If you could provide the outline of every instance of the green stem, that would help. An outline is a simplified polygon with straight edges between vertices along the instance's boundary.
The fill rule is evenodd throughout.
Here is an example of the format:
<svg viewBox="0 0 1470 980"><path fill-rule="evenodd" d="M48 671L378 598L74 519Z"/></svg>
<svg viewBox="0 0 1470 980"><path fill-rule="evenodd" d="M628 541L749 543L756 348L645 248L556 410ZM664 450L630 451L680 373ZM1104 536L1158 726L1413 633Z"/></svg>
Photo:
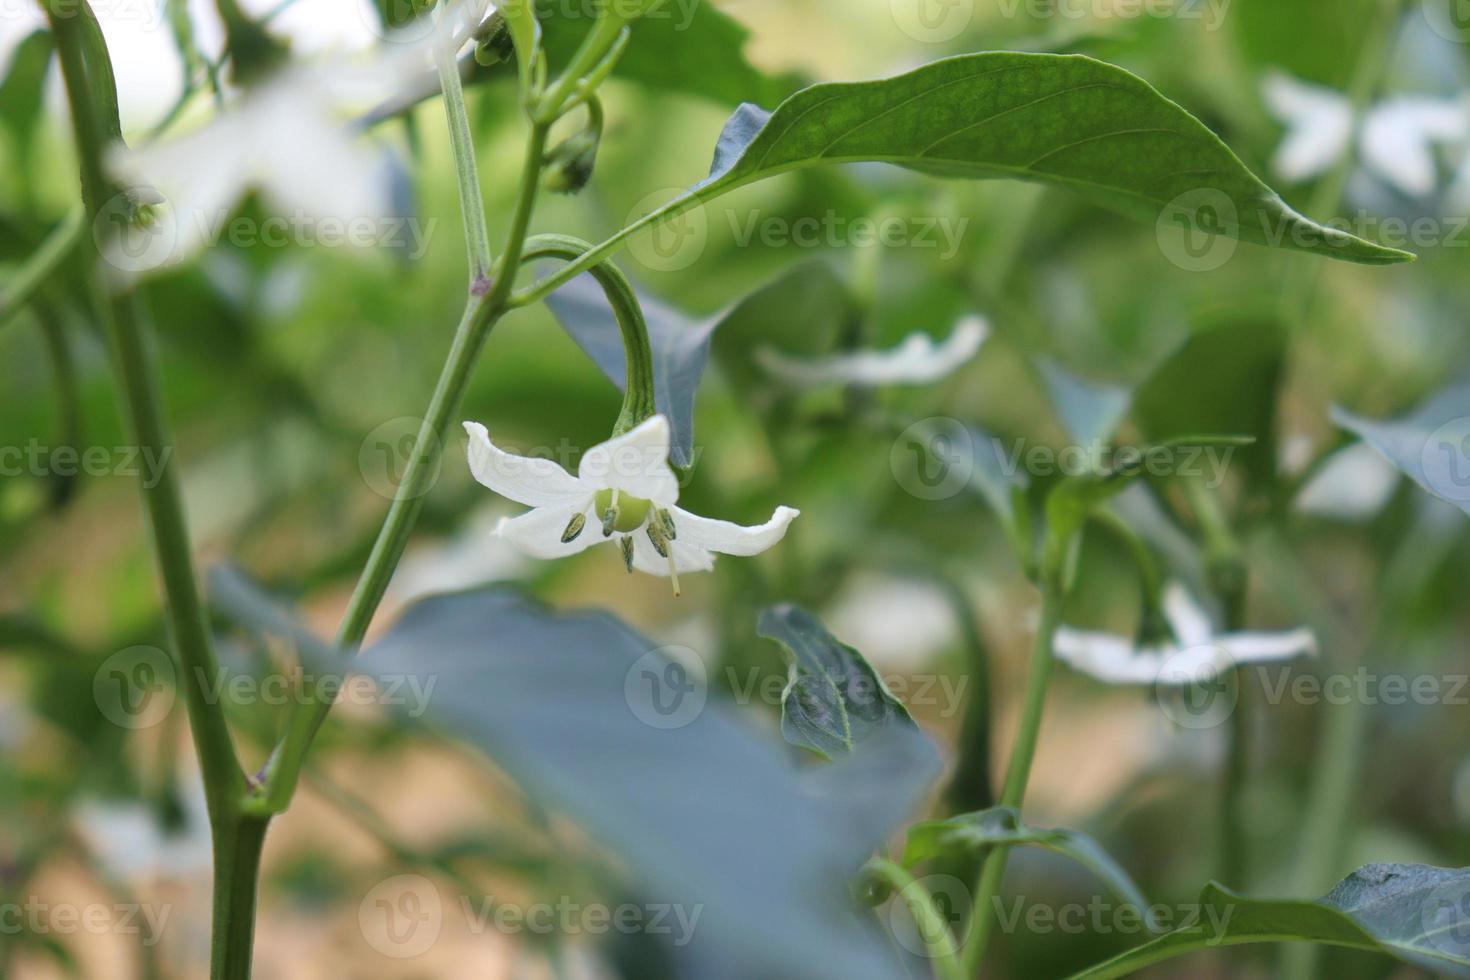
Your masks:
<svg viewBox="0 0 1470 980"><path fill-rule="evenodd" d="M627 26L623 18L609 12L605 4L599 11L599 17L592 30L588 32L567 68L538 102L532 113L533 123L548 127L565 113L584 78L597 71L610 51L618 45L619 37Z"/></svg>
<svg viewBox="0 0 1470 980"><path fill-rule="evenodd" d="M988 653L974 608L959 583L946 575L937 580L948 596L957 619L968 659L971 687L962 723L958 759L953 777L946 791L946 800L953 812L964 813L987 809L995 804L991 762L993 711Z"/></svg>
<svg viewBox="0 0 1470 980"><path fill-rule="evenodd" d="M1035 755L1047 692L1054 662L1053 638L1061 623L1064 600L1060 583L1049 577L1043 579L1041 610L1019 730L1012 751L999 806L1021 809ZM1008 857L1008 847L998 846L990 851L982 865L975 891L976 895L971 931L964 950L964 975L975 978L983 961L994 917L993 905L999 893Z"/></svg>
<svg viewBox="0 0 1470 980"><path fill-rule="evenodd" d="M84 235L86 209L78 205L70 211L59 225L51 231L41 245L9 280L0 296L0 329L15 318L57 269L73 252Z"/></svg>
<svg viewBox="0 0 1470 980"><path fill-rule="evenodd" d="M164 415L151 342L136 295L125 289L97 301L102 318L114 338L119 375L135 444L144 452L167 461L154 485L141 487L166 598L166 614L181 673L180 679L200 766L213 836L214 894L211 976L216 980L244 980L249 974L253 940L255 873L266 825L243 822L240 811L247 784L220 705L206 687L217 671L209 624L198 588L177 471L172 458L173 443ZM49 0L47 14L54 34L72 116L87 218L94 221L115 189L103 171L102 159L112 136L109 121L100 122L94 108L99 101L104 118L115 103L115 93L98 92L113 76L105 45L88 28L96 22L84 1L79 17L72 1Z"/></svg>
<svg viewBox="0 0 1470 980"><path fill-rule="evenodd" d="M474 143L470 128L458 62L453 52L440 45L435 51L436 65L440 81L454 156L462 217L464 222L471 283L480 282L488 276L492 257L485 210L479 182Z"/></svg>
<svg viewBox="0 0 1470 980"><path fill-rule="evenodd" d="M626 277L610 260L591 269L590 273L600 285L613 311L621 333L626 358L626 381L623 405L613 431L614 436L627 432L657 412L652 350L646 321L635 291ZM573 261L594 247L582 240L562 235L542 235L528 241L524 261L552 258Z"/></svg>
<svg viewBox="0 0 1470 980"><path fill-rule="evenodd" d="M957 944L948 922L925 887L900 865L886 858L876 857L867 862L865 870L890 885L909 910L919 934L934 964L934 974L938 980L965 980L966 972L958 957Z"/></svg>

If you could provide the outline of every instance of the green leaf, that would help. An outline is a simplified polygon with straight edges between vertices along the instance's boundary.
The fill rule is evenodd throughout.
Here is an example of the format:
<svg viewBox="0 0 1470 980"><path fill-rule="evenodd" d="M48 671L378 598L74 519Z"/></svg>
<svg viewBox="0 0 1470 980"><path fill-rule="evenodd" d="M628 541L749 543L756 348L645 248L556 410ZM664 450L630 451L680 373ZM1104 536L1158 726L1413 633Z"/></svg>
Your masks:
<svg viewBox="0 0 1470 980"><path fill-rule="evenodd" d="M773 100L782 98L793 87L787 82L767 76L751 65L742 53L750 32L707 0L666 4L646 15L633 26L630 42L614 71L614 76L643 84L658 92L683 92L732 106L748 99ZM568 5L557 0L539 0L546 54L553 64L566 64L571 58L592 23L588 18L559 15Z"/></svg>
<svg viewBox="0 0 1470 980"><path fill-rule="evenodd" d="M54 49L54 41L47 30L36 30L24 39L14 50L8 71L0 85L0 124L9 130L19 151L17 159L26 162L36 125L42 109L42 96L47 69Z"/></svg>
<svg viewBox="0 0 1470 980"><path fill-rule="evenodd" d="M1392 421L1378 421L1367 419L1335 406L1332 411L1333 420L1371 445L1393 465L1430 493L1452 503L1470 515L1470 381L1463 381L1433 395L1412 413Z"/></svg>
<svg viewBox="0 0 1470 980"><path fill-rule="evenodd" d="M759 634L780 644L789 657L789 680L782 699L782 729L787 741L830 758L849 754L872 735L891 726L916 727L905 706L893 696L879 675L860 653L836 640L809 611L787 603L764 611L758 627Z"/></svg>
<svg viewBox="0 0 1470 980"><path fill-rule="evenodd" d="M1187 218L1211 233L1368 264L1410 261L1414 256L1318 224L1292 210L1199 121L1127 70L1083 56L989 51L942 60L897 77L871 82L820 84L795 93L770 113L750 104L740 106L720 137L711 176L646 221L651 224L689 210L719 195L770 176L822 163L885 162L940 176L982 179L1013 178L1066 187L1095 203L1149 223Z"/></svg>
<svg viewBox="0 0 1470 980"><path fill-rule="evenodd" d="M891 954L849 905L846 884L887 834L918 805L936 773L932 746L922 739L880 744L889 775L883 820L852 810L858 768L813 783L771 736L710 695L696 660L671 661L664 648L604 612L559 614L509 588L432 597L411 606L378 642L350 662L329 653L238 574L215 574L210 598L238 620L292 636L310 670L326 677L343 669L375 678L386 701L396 691L401 711L484 752L534 800L567 816L627 869L635 891L654 901L701 911L687 952L717 961L733 976L778 976L801 980L885 980L892 975Z"/></svg>
<svg viewBox="0 0 1470 980"><path fill-rule="evenodd" d="M1117 895L1147 915L1149 902L1126 871L1091 837L1075 830L1034 828L1021 824L1018 811L1011 807L996 807L943 820L920 822L909 829L904 856L904 866L912 867L921 862L942 857L979 857L995 845L1035 845L1063 854L1089 869Z"/></svg>
<svg viewBox="0 0 1470 980"><path fill-rule="evenodd" d="M1251 943L1303 941L1385 953L1443 975L1470 975L1470 869L1444 869L1418 865L1376 864L1360 868L1318 901L1256 900L1236 894L1213 882L1200 895L1201 914L1198 920L1074 976L1073 980L1102 980L1125 976L1154 963L1206 949Z"/></svg>

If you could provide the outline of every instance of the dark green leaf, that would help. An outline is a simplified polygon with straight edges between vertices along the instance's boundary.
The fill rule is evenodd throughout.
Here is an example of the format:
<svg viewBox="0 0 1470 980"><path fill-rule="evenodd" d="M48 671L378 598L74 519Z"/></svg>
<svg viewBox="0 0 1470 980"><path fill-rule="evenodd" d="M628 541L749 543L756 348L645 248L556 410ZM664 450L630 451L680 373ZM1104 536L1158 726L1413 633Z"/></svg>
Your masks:
<svg viewBox="0 0 1470 980"><path fill-rule="evenodd" d="M1034 845L1058 852L1076 861L1091 871L1121 898L1146 913L1149 903L1127 872L1091 837L1075 830L1034 828L1022 825L1017 811L1010 807L997 807L944 820L922 822L910 828L904 855L904 864L911 867L921 862L941 857L979 857L994 845Z"/></svg>
<svg viewBox="0 0 1470 980"><path fill-rule="evenodd" d="M1126 70L1080 55L989 52L941 60L904 75L873 82L822 84L796 92L771 113L750 104L741 106L727 124L718 144L711 175L661 215L664 219L756 180L819 163L886 162L940 176L1020 179L1067 187L1093 202L1148 223L1186 221L1214 234L1369 264L1404 262L1412 256L1318 224L1292 210L1197 119Z"/></svg>
<svg viewBox="0 0 1470 980"><path fill-rule="evenodd" d="M790 662L789 682L782 698L782 731L789 742L829 757L839 757L855 750L866 738L891 726L916 727L905 706L890 693L882 679L860 653L836 640L809 611L790 604L767 609L761 616L758 633L781 644Z"/></svg>
<svg viewBox="0 0 1470 980"><path fill-rule="evenodd" d="M1369 420L1335 406L1332 412L1333 420L1371 445L1391 463L1430 493L1449 501L1470 515L1470 380L1447 388L1431 397L1412 413L1392 421Z"/></svg>
<svg viewBox="0 0 1470 980"><path fill-rule="evenodd" d="M1444 869L1418 865L1375 864L1360 868L1318 901L1254 900L1234 893L1213 882L1200 895L1201 914L1198 920L1074 976L1074 980L1101 980L1125 976L1152 964L1204 949L1251 943L1303 941L1387 953L1442 975L1470 975L1470 869Z"/></svg>

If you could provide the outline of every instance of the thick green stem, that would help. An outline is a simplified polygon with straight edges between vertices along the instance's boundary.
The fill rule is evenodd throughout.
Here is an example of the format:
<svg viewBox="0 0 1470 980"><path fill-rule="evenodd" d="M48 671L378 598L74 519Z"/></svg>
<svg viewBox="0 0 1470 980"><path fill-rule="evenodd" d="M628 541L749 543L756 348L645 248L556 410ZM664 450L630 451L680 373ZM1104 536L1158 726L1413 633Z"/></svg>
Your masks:
<svg viewBox="0 0 1470 980"><path fill-rule="evenodd" d="M1062 619L1063 591L1058 582L1046 577L1043 581L1041 610L1019 730L1012 751L999 805L1021 810L1035 754L1045 702L1054 663L1053 639ZM971 927L964 951L964 972L967 977L977 977L987 947L995 911L992 907L999 893L1008 857L1008 848L999 845L990 851L981 867Z"/></svg>
<svg viewBox="0 0 1470 980"><path fill-rule="evenodd" d="M250 980L253 963L253 951L259 870L268 823L267 819L237 815L228 823L215 829L215 843L211 963L210 980Z"/></svg>

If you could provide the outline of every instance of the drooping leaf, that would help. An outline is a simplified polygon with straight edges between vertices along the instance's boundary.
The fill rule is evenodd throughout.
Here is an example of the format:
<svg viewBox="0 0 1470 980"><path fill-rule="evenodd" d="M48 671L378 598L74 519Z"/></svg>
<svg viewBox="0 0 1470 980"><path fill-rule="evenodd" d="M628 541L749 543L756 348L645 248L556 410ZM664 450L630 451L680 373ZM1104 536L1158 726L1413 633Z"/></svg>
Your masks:
<svg viewBox="0 0 1470 980"><path fill-rule="evenodd" d="M907 709L888 689L881 677L859 652L837 641L809 611L788 603L763 611L758 628L759 634L780 644L789 658L789 681L782 698L782 731L788 741L832 759L854 751L870 736L891 726L915 727Z"/></svg>
<svg viewBox="0 0 1470 980"><path fill-rule="evenodd" d="M1337 424L1357 435L1428 492L1448 501L1470 515L1470 381L1463 381L1443 390L1429 398L1413 412L1395 420L1381 421L1367 419L1339 407L1333 407L1332 418Z"/></svg>
<svg viewBox="0 0 1470 980"><path fill-rule="evenodd" d="M903 75L872 82L821 84L796 92L771 112L746 103L729 120L719 140L710 176L663 210L650 224L681 214L721 194L780 173L824 163L885 162L939 176L983 179L1012 178L1066 187L1097 204L1149 223L1178 223L1205 233L1369 264L1400 263L1413 257L1316 223L1292 210L1202 123L1127 70L1080 55L988 52L941 60Z"/></svg>
<svg viewBox="0 0 1470 980"><path fill-rule="evenodd" d="M664 4L632 24L632 38L614 70L614 76L637 82L660 92L686 92L729 105L748 100L781 99L792 87L791 83L766 75L749 63L743 53L750 32L708 0ZM542 25L545 49L553 67L566 64L591 26L590 18L565 16L566 4L550 0L539 0L538 10Z"/></svg>
<svg viewBox="0 0 1470 980"><path fill-rule="evenodd" d="M299 635L302 631L236 574L215 577L211 597L235 616L297 637L297 646L318 673L347 669L378 679L381 691L428 692L416 701L424 722L485 752L535 800L568 816L628 869L636 892L701 913L690 949L726 965L734 975L886 980L892 973L890 954L849 907L847 882L892 825L877 826L846 810L845 796L823 792L833 785L810 782L773 740L710 697L695 661L674 661L656 644L606 613L558 614L507 588L434 597L411 606L383 638L352 661L323 660L320 644ZM935 776L931 746L910 741L895 751L922 750L888 782L890 820L908 815Z"/></svg>
<svg viewBox="0 0 1470 980"><path fill-rule="evenodd" d="M1470 869L1446 869L1417 865L1377 864L1361 867L1318 901L1258 900L1236 894L1213 882L1200 895L1200 919L1074 976L1073 980L1102 980L1129 975L1147 966L1204 949L1252 943L1303 941L1390 954L1440 975L1470 975Z"/></svg>
<svg viewBox="0 0 1470 980"><path fill-rule="evenodd" d="M688 466L693 460L693 416L696 396L713 345L732 381L743 390L759 380L748 356L765 332L777 332L818 342L835 337L836 329L852 305L845 286L824 262L801 264L710 317L699 319L645 294L639 297L647 323L654 360L657 409L670 419L673 433L671 456L675 465ZM612 382L625 391L626 363L620 330L600 286L586 274L569 282L547 298L548 306L564 328Z"/></svg>
<svg viewBox="0 0 1470 980"><path fill-rule="evenodd" d="M996 807L943 820L920 822L909 829L903 864L911 867L921 862L943 857L979 857L994 845L1030 845L1042 847L1064 855L1084 866L1109 886L1114 893L1146 914L1150 904L1127 872L1091 837L1076 830L1035 828L1022 824L1018 812L1012 807Z"/></svg>

